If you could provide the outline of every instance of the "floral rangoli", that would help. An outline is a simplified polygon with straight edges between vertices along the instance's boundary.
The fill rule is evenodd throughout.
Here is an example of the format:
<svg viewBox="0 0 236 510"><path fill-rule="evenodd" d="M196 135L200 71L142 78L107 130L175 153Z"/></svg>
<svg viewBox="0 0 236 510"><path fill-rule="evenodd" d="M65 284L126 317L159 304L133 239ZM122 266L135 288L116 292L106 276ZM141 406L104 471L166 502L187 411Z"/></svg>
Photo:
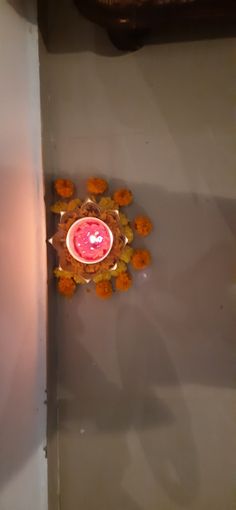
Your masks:
<svg viewBox="0 0 236 510"><path fill-rule="evenodd" d="M83 201L79 198L71 198L75 195L76 189L74 183L68 179L57 179L54 183L54 190L61 199L51 206L51 212L60 215L56 233L50 240L57 253L59 266L54 269L54 274L57 279L57 288L60 293L68 298L74 295L76 288L92 281L95 285L95 290L98 297L105 299L110 298L115 291L126 291L132 286L132 276L129 270L129 266L138 271L145 269L151 262L151 253L145 249L135 249L131 246L135 236L146 237L152 230L152 222L148 217L140 215L131 223L127 215L122 211L122 207L128 207L133 202L133 195L131 191L125 188L117 189L112 196L103 194L108 191L108 183L102 178L92 177L87 180L87 191L88 195Z"/></svg>

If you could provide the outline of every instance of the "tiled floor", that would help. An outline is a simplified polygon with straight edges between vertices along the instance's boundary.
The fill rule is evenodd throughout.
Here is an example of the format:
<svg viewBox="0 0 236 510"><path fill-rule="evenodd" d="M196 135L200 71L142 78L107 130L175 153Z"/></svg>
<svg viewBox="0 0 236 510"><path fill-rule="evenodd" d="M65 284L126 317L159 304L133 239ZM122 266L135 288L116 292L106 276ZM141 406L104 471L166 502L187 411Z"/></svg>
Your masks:
<svg viewBox="0 0 236 510"><path fill-rule="evenodd" d="M81 290L71 302L52 294L54 311L51 315L51 334L49 341L57 351L58 369L57 387L60 500L60 510L178 510L234 510L236 502L235 366L236 360L236 302L233 283L236 270L236 159L235 128L235 39L146 47L134 54L121 55L112 49L103 32L80 18L72 4L67 9L64 0L51 19L49 53L41 44L41 70L45 173L48 181L53 177L66 175L76 180L83 194L85 177L99 173L110 180L112 187L123 181L135 192L135 205L130 211L131 217L138 209L147 212L155 222L155 230L146 243L153 253L153 267L143 275L136 276L133 290L106 303L98 301L94 295ZM50 376L55 380L56 370Z"/></svg>

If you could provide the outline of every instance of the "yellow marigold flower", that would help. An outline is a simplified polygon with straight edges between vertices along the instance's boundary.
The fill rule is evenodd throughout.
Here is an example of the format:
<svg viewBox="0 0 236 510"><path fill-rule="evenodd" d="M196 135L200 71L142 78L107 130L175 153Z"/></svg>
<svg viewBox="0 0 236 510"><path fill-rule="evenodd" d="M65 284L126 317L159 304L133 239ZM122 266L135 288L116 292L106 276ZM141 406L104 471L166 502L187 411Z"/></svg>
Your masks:
<svg viewBox="0 0 236 510"><path fill-rule="evenodd" d="M86 283L86 281L82 277L77 275L73 273L73 278L77 285L78 284L82 284L82 285Z"/></svg>
<svg viewBox="0 0 236 510"><path fill-rule="evenodd" d="M60 294L64 295L66 297L72 297L73 293L74 294L76 287L76 285L73 279L71 278L66 278L62 277L64 278L59 278L57 287Z"/></svg>
<svg viewBox="0 0 236 510"><path fill-rule="evenodd" d="M67 179L57 179L54 183L54 187L57 194L62 197L67 198L71 197L73 194L75 190L75 188L74 184L71 180Z"/></svg>
<svg viewBox="0 0 236 510"><path fill-rule="evenodd" d="M107 281L111 279L111 273L108 271L104 272L103 272L93 277L93 281L96 283L98 283L104 280L104 281L106 280Z"/></svg>
<svg viewBox="0 0 236 510"><path fill-rule="evenodd" d="M126 245L122 252L120 257L121 261L123 261L127 264L129 263L133 254L134 250L133 248L127 245Z"/></svg>
<svg viewBox="0 0 236 510"><path fill-rule="evenodd" d="M62 201L57 201L56 203L51 206L50 210L54 213L58 213L62 212L67 211L67 203Z"/></svg>
<svg viewBox="0 0 236 510"><path fill-rule="evenodd" d="M59 268L55 268L54 271L54 276L57 278L72 278L73 276L73 274L71 272L63 270Z"/></svg>
<svg viewBox="0 0 236 510"><path fill-rule="evenodd" d="M127 224L124 228L124 233L128 240L128 243L132 243L134 236L132 228L128 225Z"/></svg>
<svg viewBox="0 0 236 510"><path fill-rule="evenodd" d="M102 197L99 202L98 204L102 209L107 210L113 209L117 207L116 206L115 202L111 197L107 196L108 197Z"/></svg>
<svg viewBox="0 0 236 510"><path fill-rule="evenodd" d="M141 270L145 268L150 265L151 261L151 257L150 253L146 250L135 250L131 260L132 266L137 270Z"/></svg>
<svg viewBox="0 0 236 510"><path fill-rule="evenodd" d="M139 235L144 237L148 235L151 231L153 227L153 226L149 218L144 216L137 216L134 221L134 227L137 232Z"/></svg>
<svg viewBox="0 0 236 510"><path fill-rule="evenodd" d="M132 279L131 275L128 274L128 272L122 272L116 279L115 283L117 291L126 291L131 287L132 283Z"/></svg>
<svg viewBox="0 0 236 510"><path fill-rule="evenodd" d="M125 214L120 212L119 214L120 218L121 225L125 226L128 225L128 221L129 221L126 215Z"/></svg>
<svg viewBox="0 0 236 510"><path fill-rule="evenodd" d="M123 206L127 206L132 203L133 197L132 193L130 190L123 188L116 191L115 192L113 196L113 198L118 205Z"/></svg>
<svg viewBox="0 0 236 510"><path fill-rule="evenodd" d="M99 178L94 177L90 177L87 181L87 188L88 192L95 195L104 193L107 189L108 188L108 184L106 180Z"/></svg>
<svg viewBox="0 0 236 510"><path fill-rule="evenodd" d="M112 286L111 282L106 280L105 282L104 280L99 282L96 285L96 292L97 296L103 299L107 299L111 297L113 292Z"/></svg>
<svg viewBox="0 0 236 510"><path fill-rule="evenodd" d="M81 204L81 200L78 198L76 199L74 199L68 202L58 201L54 204L50 208L53 213L59 213L64 212L71 211L75 209Z"/></svg>
<svg viewBox="0 0 236 510"><path fill-rule="evenodd" d="M58 268L57 268L55 269L54 270L54 276L57 278L66 278L68 279L73 278L73 279L76 283L77 284L85 284L86 282L83 278L69 271L66 271L62 269Z"/></svg>
<svg viewBox="0 0 236 510"><path fill-rule="evenodd" d="M67 211L71 211L75 209L80 206L82 202L81 201L79 198L75 198L77 199L74 199L68 202L67 207Z"/></svg>
<svg viewBox="0 0 236 510"><path fill-rule="evenodd" d="M111 270L110 272L111 276L116 277L121 273L126 271L127 267L125 263L126 262L120 261L117 264L117 268L115 270Z"/></svg>

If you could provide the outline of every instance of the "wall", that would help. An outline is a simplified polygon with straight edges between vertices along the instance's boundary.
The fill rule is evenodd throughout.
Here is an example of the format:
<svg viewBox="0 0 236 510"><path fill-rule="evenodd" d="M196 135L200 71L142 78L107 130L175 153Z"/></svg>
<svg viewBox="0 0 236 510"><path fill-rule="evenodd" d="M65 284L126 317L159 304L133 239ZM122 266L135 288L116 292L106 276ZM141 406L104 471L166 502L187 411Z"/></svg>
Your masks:
<svg viewBox="0 0 236 510"><path fill-rule="evenodd" d="M50 344L54 346L58 367L50 375L54 383L57 377L58 452L60 483L60 510L96 509L131 510L223 510L234 510L236 485L235 384L236 334L235 299L231 291L236 261L236 196L235 91L235 39L229 39L160 45L150 44L136 53L120 54L110 44L104 32L81 18L72 1L50 0L47 49L41 47L41 67L44 133L45 172L49 183L55 176L69 176L76 182L79 196L85 193L85 179L92 174L100 174L109 179L112 190L122 182L134 191L135 203L128 211L132 218L137 211L150 215L155 225L153 233L144 243L153 254L153 266L144 274L134 274L133 288L127 293L115 295L106 303L97 300L92 286L89 293L81 287L72 300L66 300L52 292L53 312L50 317L51 331ZM55 473L56 459L49 470Z"/></svg>
<svg viewBox="0 0 236 510"><path fill-rule="evenodd" d="M38 40L35 2L11 2L1 1L0 10L0 58L1 66L0 89L1 114L0 133L0 156L1 198L0 203L1 225L0 237L1 243L1 298L0 319L1 329L0 344L1 348L0 367L0 510L45 510L47 506L47 465L43 449L46 443L46 410L45 401L46 373L45 366L46 292L45 227L42 174L39 87Z"/></svg>

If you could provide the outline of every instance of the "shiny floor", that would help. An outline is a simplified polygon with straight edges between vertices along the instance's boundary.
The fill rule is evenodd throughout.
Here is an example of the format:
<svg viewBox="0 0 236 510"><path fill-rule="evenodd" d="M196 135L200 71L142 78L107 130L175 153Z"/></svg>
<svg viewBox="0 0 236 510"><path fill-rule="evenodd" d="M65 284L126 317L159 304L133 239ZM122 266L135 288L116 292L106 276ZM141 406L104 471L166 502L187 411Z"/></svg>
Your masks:
<svg viewBox="0 0 236 510"><path fill-rule="evenodd" d="M119 183L126 183L135 193L135 204L130 210L131 218L138 209L150 215L155 225L154 231L145 244L153 253L153 264L149 271L137 276L132 290L105 303L83 289L69 302L58 296L49 275L49 465L50 509L73 510L178 510L234 510L236 503L236 413L235 409L236 355L236 236L235 54L236 43L234 39L147 46L136 53L123 55L114 50L102 31L80 18L72 2L60 2L60 7L52 11L48 47L41 41L41 66L44 161L47 190L52 177L65 176L73 177L83 195L85 178L94 173L110 179L112 189ZM53 224L48 213L48 230L52 234ZM49 252L49 274L54 256Z"/></svg>

